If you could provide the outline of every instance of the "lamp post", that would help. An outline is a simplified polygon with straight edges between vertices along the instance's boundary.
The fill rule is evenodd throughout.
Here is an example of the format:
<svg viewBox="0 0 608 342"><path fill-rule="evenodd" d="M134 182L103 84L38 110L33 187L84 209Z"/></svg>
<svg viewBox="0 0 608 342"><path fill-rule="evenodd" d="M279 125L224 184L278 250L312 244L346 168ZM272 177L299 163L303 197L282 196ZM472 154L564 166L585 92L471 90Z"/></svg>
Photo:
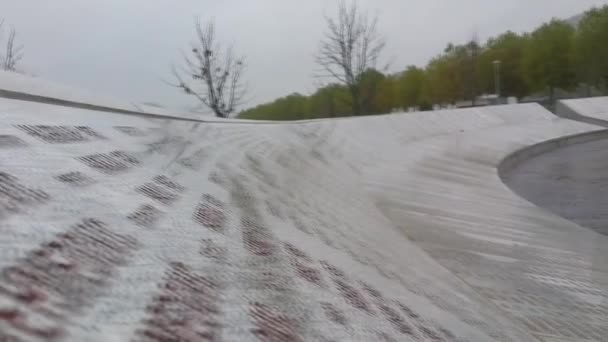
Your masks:
<svg viewBox="0 0 608 342"><path fill-rule="evenodd" d="M500 69L501 61L499 60L495 60L493 63L494 67L495 77L495 90L497 98L497 101L500 97L500 90L501 92L500 85Z"/></svg>

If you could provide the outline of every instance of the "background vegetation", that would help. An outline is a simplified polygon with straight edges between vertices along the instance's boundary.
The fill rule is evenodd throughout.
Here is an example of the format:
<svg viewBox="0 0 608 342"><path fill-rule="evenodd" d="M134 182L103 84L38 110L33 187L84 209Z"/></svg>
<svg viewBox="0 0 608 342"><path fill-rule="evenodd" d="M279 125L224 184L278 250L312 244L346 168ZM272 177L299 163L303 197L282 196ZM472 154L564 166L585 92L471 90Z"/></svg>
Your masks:
<svg viewBox="0 0 608 342"><path fill-rule="evenodd" d="M587 11L577 27L564 21L555 19L542 25L532 32L521 34L506 32L481 44L475 39L460 45L448 44L444 51L432 59L426 67L408 66L403 71L392 74L385 74L374 68L366 69L356 81L362 100L358 105L360 115L382 114L401 109L429 110L435 105L451 105L463 100L473 106L479 95L495 93L495 70L494 61L500 61L500 95L508 97L522 98L533 95L546 95L550 104L554 101L558 89L569 91L583 84L588 96L594 91L605 95L608 91L608 6ZM334 83L320 88L309 96L295 93L241 112L239 117L249 119L291 120L350 116L353 111L352 91L342 83Z"/></svg>

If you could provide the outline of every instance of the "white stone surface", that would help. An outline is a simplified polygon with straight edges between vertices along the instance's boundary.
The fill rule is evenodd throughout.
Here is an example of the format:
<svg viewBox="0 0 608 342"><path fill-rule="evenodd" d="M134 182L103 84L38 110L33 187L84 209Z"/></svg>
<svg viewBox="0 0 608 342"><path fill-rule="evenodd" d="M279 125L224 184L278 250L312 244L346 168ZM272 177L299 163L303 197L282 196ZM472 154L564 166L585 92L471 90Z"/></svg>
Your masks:
<svg viewBox="0 0 608 342"><path fill-rule="evenodd" d="M593 98L588 98L565 100L560 101L558 108L558 115L565 117L569 117L576 118L580 117L601 120L608 124L608 97L595 97Z"/></svg>
<svg viewBox="0 0 608 342"><path fill-rule="evenodd" d="M126 111L156 116L193 119L195 120L208 119L212 121L216 118L212 116L202 117L194 113L163 108L121 99L63 85L37 78L12 72L0 71L0 95L4 96L17 97L32 101L63 101L74 104L78 104L97 107L109 108L120 111ZM169 87L167 91L172 91ZM8 94L3 94L3 92L8 92Z"/></svg>
<svg viewBox="0 0 608 342"><path fill-rule="evenodd" d="M11 100L0 101L0 340L159 341L180 335L183 341L566 341L601 341L608 333L607 238L545 212L513 194L498 178L497 167L512 152L551 139L597 131L599 127L556 118L535 104L280 124L222 121L204 123L111 113Z"/></svg>

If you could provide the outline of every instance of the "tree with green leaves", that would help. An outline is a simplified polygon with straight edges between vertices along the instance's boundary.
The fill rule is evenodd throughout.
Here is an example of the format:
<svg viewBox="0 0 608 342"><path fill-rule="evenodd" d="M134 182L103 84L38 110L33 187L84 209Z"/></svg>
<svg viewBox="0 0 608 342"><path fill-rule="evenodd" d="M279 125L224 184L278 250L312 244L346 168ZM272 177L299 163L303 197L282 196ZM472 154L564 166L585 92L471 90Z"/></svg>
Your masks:
<svg viewBox="0 0 608 342"><path fill-rule="evenodd" d="M376 88L374 95L371 101L370 107L369 114L386 114L391 112L395 109L399 107L396 99L397 93L396 89L397 81L397 77L394 75L383 75L379 83Z"/></svg>
<svg viewBox="0 0 608 342"><path fill-rule="evenodd" d="M605 92L608 88L608 43L608 5L601 8L595 8L585 13L584 17L580 22L575 41L575 50L577 54L578 70L581 80L591 86L602 88Z"/></svg>
<svg viewBox="0 0 608 342"><path fill-rule="evenodd" d="M438 104L453 104L465 97L465 87L464 74L461 65L461 59L462 49L452 44L448 44L442 55L438 56L431 60L426 69L428 85L430 91L429 95L432 102Z"/></svg>
<svg viewBox="0 0 608 342"><path fill-rule="evenodd" d="M479 93L479 59L481 51L481 47L475 35L467 44L459 48L459 58L461 65L460 67L463 74L463 79L465 87L465 95L471 102L472 106L475 106L476 100Z"/></svg>
<svg viewBox="0 0 608 342"><path fill-rule="evenodd" d="M520 35L509 31L495 38L489 39L482 52L479 59L479 81L483 92L492 93L495 91L495 72L494 61L500 61L500 73L501 95L521 98L529 94L529 89L525 77L522 63L524 50L529 39L529 35Z"/></svg>
<svg viewBox="0 0 608 342"><path fill-rule="evenodd" d="M377 114L390 112L392 104L392 91L390 82L384 74L374 69L369 69L361 74L359 82L360 114L363 115Z"/></svg>
<svg viewBox="0 0 608 342"><path fill-rule="evenodd" d="M423 98L426 79L425 70L414 66L408 66L406 70L399 75L396 82L397 94L397 102L399 106L404 109L420 107L424 100Z"/></svg>
<svg viewBox="0 0 608 342"><path fill-rule="evenodd" d="M555 99L555 91L557 88L566 89L570 89L577 84L576 79L574 59L574 51L573 47L575 30L571 25L563 21L554 19L550 22L543 25L532 32L524 50L523 59L523 69L528 83L532 91L537 91L548 90L550 103L553 104Z"/></svg>
<svg viewBox="0 0 608 342"><path fill-rule="evenodd" d="M244 111L239 114L239 118L259 120L297 120L308 119L309 114L307 97L298 93L294 93L278 99L270 103L260 105L251 109Z"/></svg>
<svg viewBox="0 0 608 342"><path fill-rule="evenodd" d="M327 86L320 88L312 95L308 99L310 113L311 118L329 118L345 116L351 111L350 98L349 92L344 86L337 84L332 84Z"/></svg>

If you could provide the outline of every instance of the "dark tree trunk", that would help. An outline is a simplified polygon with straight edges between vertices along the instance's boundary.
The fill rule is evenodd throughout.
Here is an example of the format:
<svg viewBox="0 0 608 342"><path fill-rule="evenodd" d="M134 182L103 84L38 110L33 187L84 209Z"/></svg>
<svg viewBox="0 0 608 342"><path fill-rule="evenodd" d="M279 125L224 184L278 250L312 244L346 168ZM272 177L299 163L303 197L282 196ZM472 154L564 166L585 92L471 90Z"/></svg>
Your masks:
<svg viewBox="0 0 608 342"><path fill-rule="evenodd" d="M355 87L351 87L350 91L352 99L352 107L353 115L356 116L361 115L361 107L359 90Z"/></svg>

